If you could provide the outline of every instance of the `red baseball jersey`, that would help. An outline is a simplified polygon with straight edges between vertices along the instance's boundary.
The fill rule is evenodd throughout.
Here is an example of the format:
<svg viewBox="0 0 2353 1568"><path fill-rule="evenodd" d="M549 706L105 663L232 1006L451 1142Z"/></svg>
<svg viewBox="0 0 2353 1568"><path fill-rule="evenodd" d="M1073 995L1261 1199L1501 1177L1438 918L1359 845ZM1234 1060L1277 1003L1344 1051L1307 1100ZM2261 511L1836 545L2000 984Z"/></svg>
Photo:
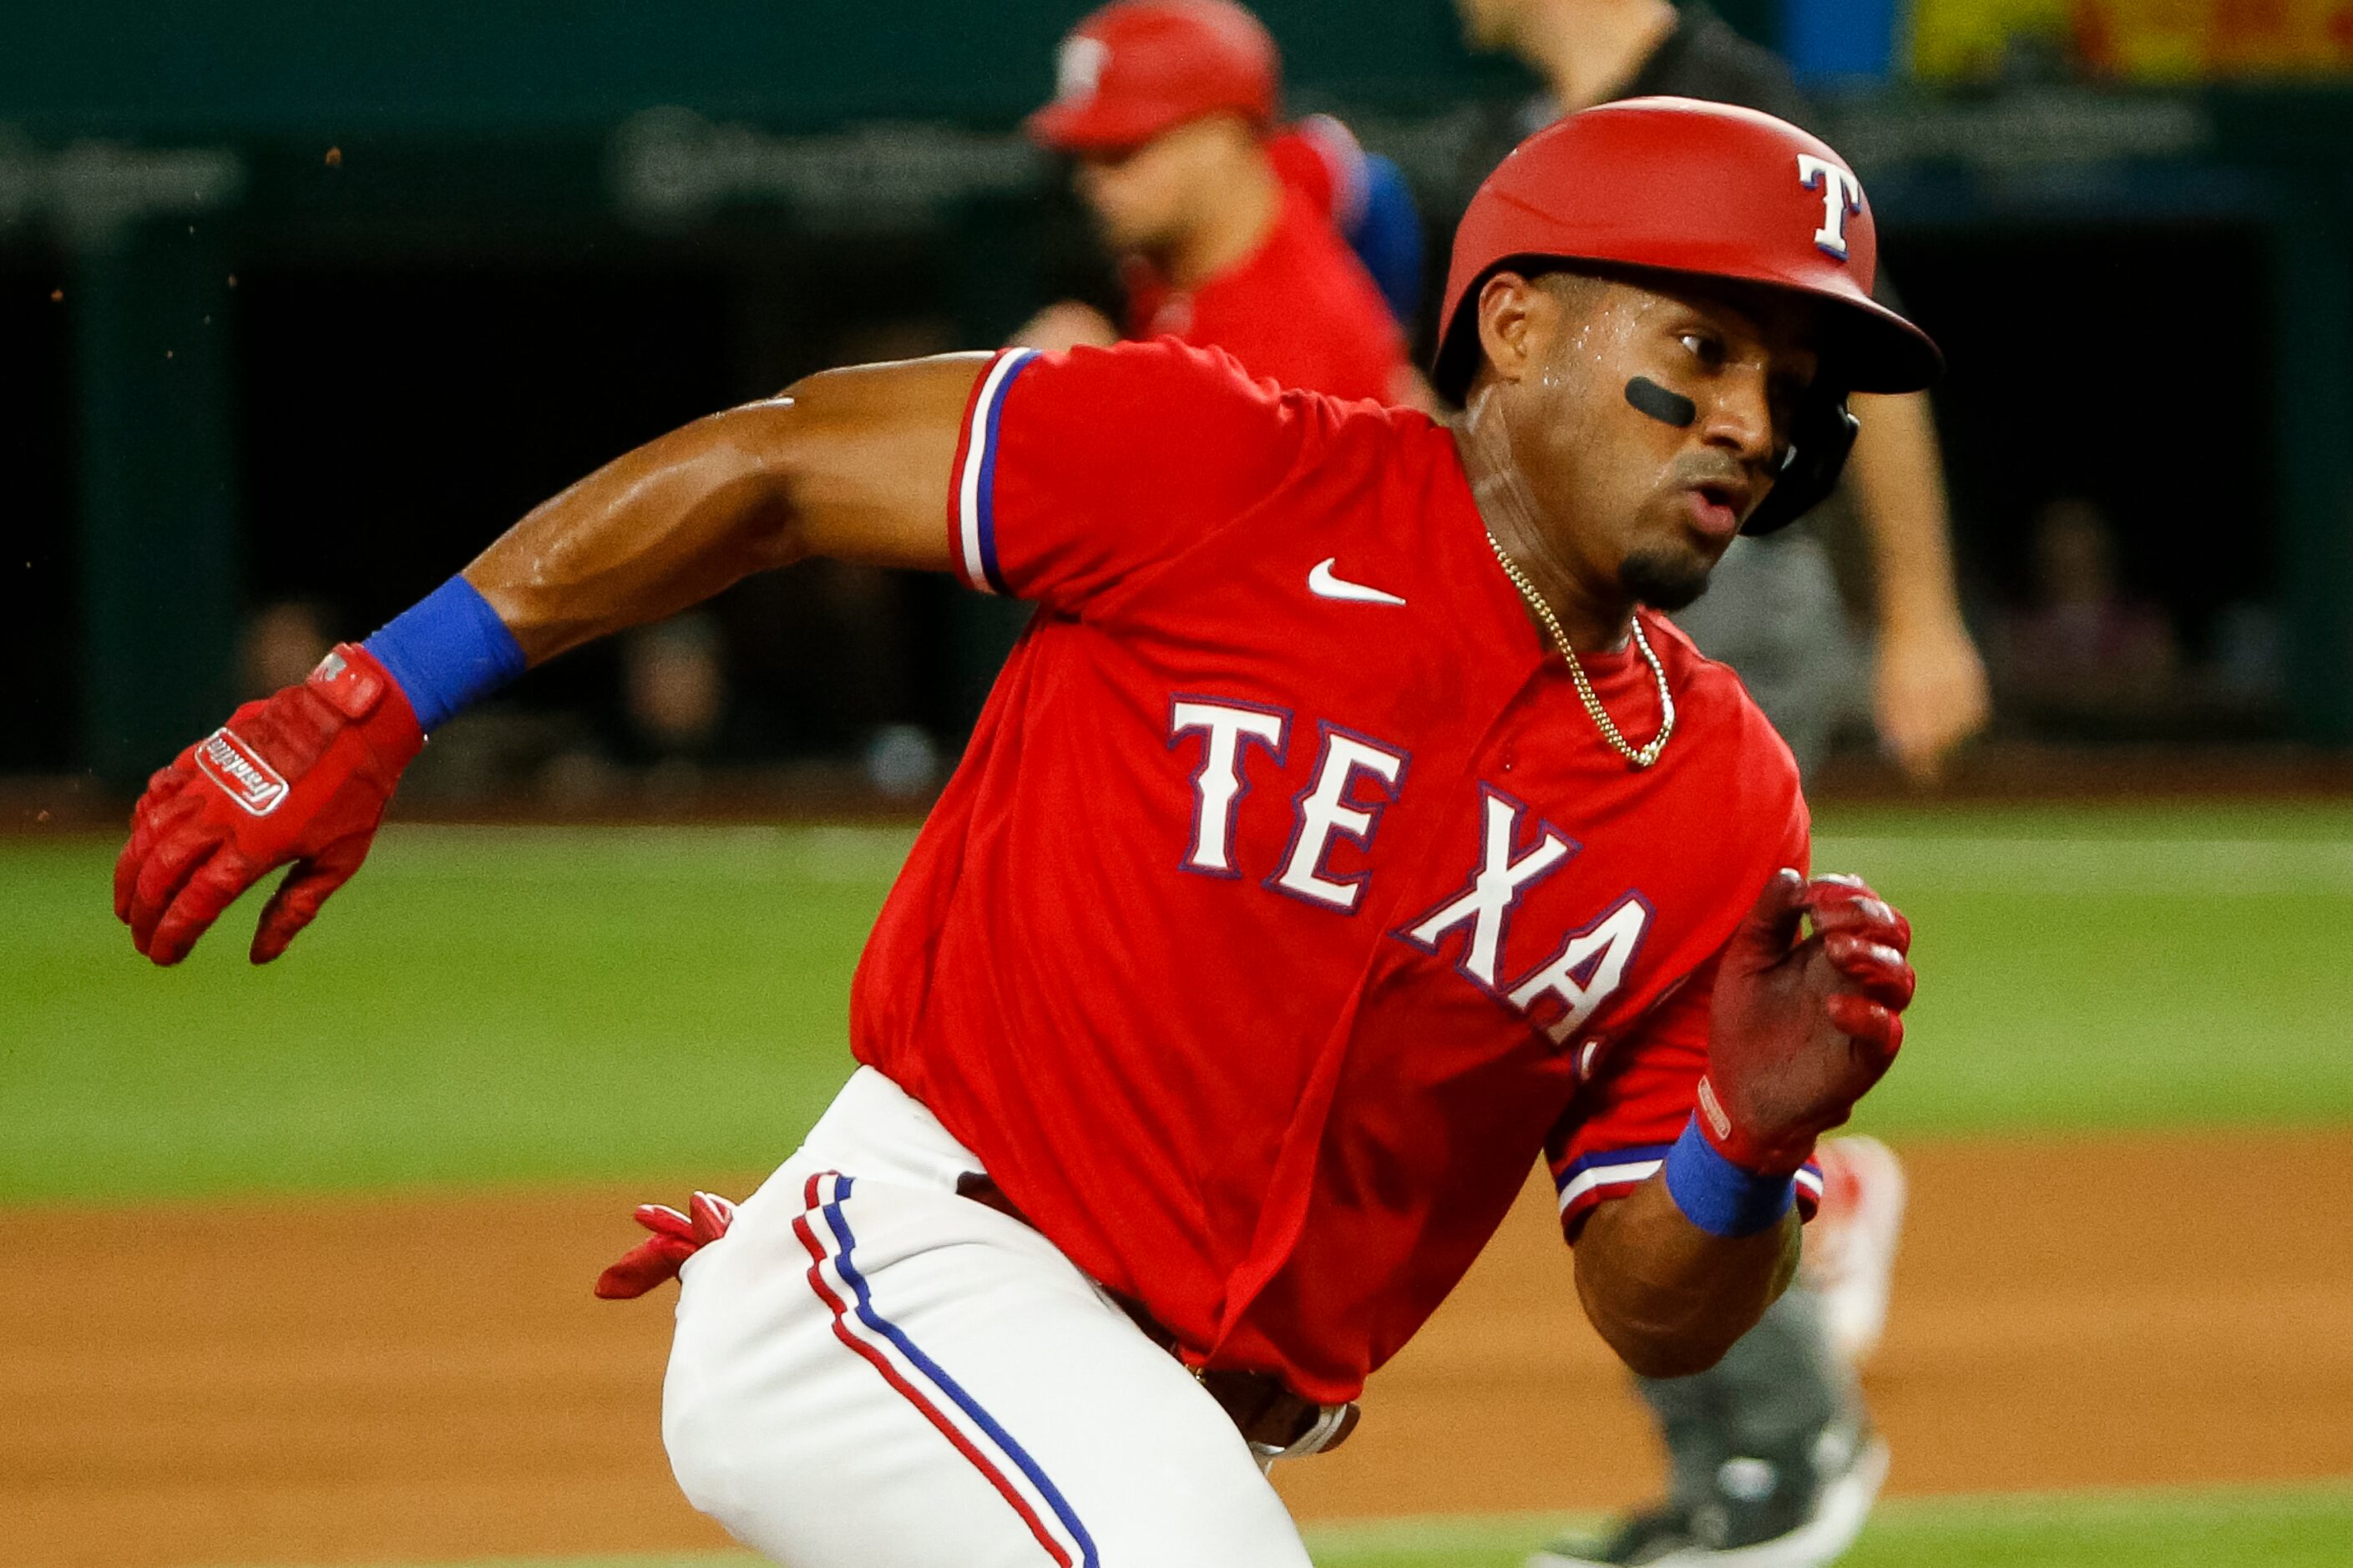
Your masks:
<svg viewBox="0 0 2353 1568"><path fill-rule="evenodd" d="M1165 342L1051 355L1010 350L982 375L966 417L948 526L969 584L1039 605L883 910L853 988L854 1051L924 1102L1077 1265L1174 1331L1197 1363L1276 1372L1309 1398L1348 1399L1447 1295L1510 1207L1531 1163L1549 1152L1569 1234L1594 1205L1646 1179L1685 1123L1704 1058L1714 958L1775 868L1807 863L1809 826L1789 753L1736 681L1660 616L1643 616L1679 713L1662 762L1640 772L1607 745L1493 555L1448 429L1414 412L1273 389L1222 353ZM1647 738L1661 716L1650 669L1630 650L1586 659L1595 689L1627 733Z"/></svg>
<svg viewBox="0 0 2353 1568"><path fill-rule="evenodd" d="M1286 181L1280 216L1264 242L1245 259L1191 291L1174 291L1147 264L1133 259L1124 269L1131 335L1140 339L1167 336L1230 353L1252 375L1345 399L1401 400L1410 388L1410 370L1401 332L1374 281L1332 226L1330 216Z"/></svg>
<svg viewBox="0 0 2353 1568"><path fill-rule="evenodd" d="M1279 177L1317 214L1343 231L1361 212L1365 200L1365 153L1345 123L1328 114L1312 114L1265 139L1264 149Z"/></svg>

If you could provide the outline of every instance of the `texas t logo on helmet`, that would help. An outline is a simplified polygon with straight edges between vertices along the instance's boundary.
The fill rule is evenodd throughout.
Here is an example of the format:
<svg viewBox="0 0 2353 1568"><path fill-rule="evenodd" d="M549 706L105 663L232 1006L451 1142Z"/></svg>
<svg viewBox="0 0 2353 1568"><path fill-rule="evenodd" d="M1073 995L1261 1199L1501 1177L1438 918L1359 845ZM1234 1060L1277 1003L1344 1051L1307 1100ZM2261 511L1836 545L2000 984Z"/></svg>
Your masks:
<svg viewBox="0 0 2353 1568"><path fill-rule="evenodd" d="M1810 190L1821 190L1824 194L1824 214L1821 226L1815 233L1814 241L1820 249L1843 260L1850 255L1845 229L1849 216L1863 212L1863 195L1859 180L1842 166L1810 154L1799 154L1798 167L1801 185Z"/></svg>

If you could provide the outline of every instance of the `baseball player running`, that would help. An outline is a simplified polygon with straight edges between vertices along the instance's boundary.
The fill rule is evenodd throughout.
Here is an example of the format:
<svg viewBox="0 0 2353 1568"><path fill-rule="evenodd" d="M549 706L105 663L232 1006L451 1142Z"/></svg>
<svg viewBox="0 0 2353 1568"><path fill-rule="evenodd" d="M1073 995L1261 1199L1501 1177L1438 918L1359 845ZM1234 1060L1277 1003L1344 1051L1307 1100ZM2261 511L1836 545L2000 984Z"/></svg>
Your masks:
<svg viewBox="0 0 2353 1568"><path fill-rule="evenodd" d="M1852 434L1844 393L1924 385L1939 363L1926 337L1870 300L1873 221L1852 172L1821 142L1764 114L1663 99L1590 110L1531 138L1487 183L1457 233L1435 381L1469 409L1460 423L1254 383L1222 354L1172 342L964 356L831 372L652 441L551 499L417 607L191 747L152 782L116 873L117 909L148 958L176 963L242 890L290 864L261 915L252 957L273 960L359 866L400 773L440 720L524 667L809 554L944 571L1039 606L879 919L851 990L855 1074L799 1150L732 1217L706 1205L649 1275L685 1256L662 1426L684 1492L747 1544L793 1564L1307 1564L1260 1461L1345 1436L1359 1391L1453 1287L1511 1205L1530 1159L1549 1161L1586 1313L1629 1366L1657 1375L1709 1364L1782 1289L1820 1183L1808 1156L1892 1062L1913 988L1907 923L1856 880L1807 878L1808 819L1788 753L1735 680L1651 611L1688 602L1736 531L1779 526L1832 483Z"/></svg>
<svg viewBox="0 0 2353 1568"><path fill-rule="evenodd" d="M1390 303L1336 227L1343 217L1361 216L1374 191L1366 159L1345 128L1324 117L1278 132L1280 59L1273 40L1250 13L1228 0L1119 0L1082 20L1060 46L1057 96L1027 121L1035 140L1076 160L1075 186L1120 264L1128 300L1127 336L1168 336L1227 349L1253 374L1343 397L1411 402L1419 392ZM1065 301L1039 312L1015 339L1047 350L1112 343L1122 334L1092 307ZM1400 183L1387 186L1393 201L1407 199Z"/></svg>

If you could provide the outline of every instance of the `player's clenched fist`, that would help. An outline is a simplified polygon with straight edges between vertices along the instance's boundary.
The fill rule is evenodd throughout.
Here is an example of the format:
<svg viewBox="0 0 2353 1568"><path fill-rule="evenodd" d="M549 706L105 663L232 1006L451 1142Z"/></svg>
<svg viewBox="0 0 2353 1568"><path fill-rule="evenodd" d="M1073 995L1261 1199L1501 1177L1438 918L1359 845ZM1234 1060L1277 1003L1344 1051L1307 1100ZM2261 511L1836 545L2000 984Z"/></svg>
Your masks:
<svg viewBox="0 0 2353 1568"><path fill-rule="evenodd" d="M305 682L239 708L225 726L189 748L153 779L133 812L132 836L115 867L114 904L140 952L164 966L179 962L223 910L248 889L280 866L294 865L262 912L250 953L256 964L274 960L363 860L399 776L424 744L417 716L399 686L370 653L348 643L332 651Z"/></svg>
<svg viewBox="0 0 2353 1568"><path fill-rule="evenodd" d="M1808 882L1786 868L1771 879L1724 952L1715 996L1708 1068L1698 1089L1700 1128L1717 1152L1744 1170L1776 1175L1794 1172L1810 1157L1819 1135L1845 1122L1855 1102L1885 1073L1903 1040L1902 1013L1913 997L1915 978L1907 958L1911 937L1909 922L1857 879L1825 878Z"/></svg>

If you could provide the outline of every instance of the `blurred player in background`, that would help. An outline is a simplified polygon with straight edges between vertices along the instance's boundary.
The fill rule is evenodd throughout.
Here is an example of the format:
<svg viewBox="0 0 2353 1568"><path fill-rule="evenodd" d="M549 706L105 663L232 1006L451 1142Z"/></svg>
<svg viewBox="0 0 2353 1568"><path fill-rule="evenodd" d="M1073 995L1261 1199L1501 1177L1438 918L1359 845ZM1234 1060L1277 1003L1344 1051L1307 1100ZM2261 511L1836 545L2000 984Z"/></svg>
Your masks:
<svg viewBox="0 0 2353 1568"><path fill-rule="evenodd" d="M1531 1561L1541 1565L1739 1563L1754 1568L1811 1568L1841 1555L1858 1534L1886 1469L1886 1446L1872 1430L1854 1373L1883 1327L1905 1191L1900 1165L1876 1141L1849 1137L1823 1146L1829 1190L1800 1280L1717 1368L1691 1378L1640 1383L1670 1448L1670 1497L1592 1541L1563 1541ZM1860 425L1847 489L1868 543L1877 601L1873 714L1884 752L1915 780L1932 781L1950 749L1982 727L1989 714L1985 672L1958 610L1939 456L1926 394L1853 396ZM1679 9L1668 0L1457 0L1473 45L1517 53L1551 88L1520 107L1479 162L1478 174L1524 136L1566 113L1616 100L1666 95L1736 103L1805 125L1814 118L1784 63L1697 3ZM1726 553L1705 596L1673 617L1704 652L1731 664L1810 773L1824 754L1848 700L1843 610L1824 544L1802 527L1765 539L1739 539Z"/></svg>
<svg viewBox="0 0 2353 1568"><path fill-rule="evenodd" d="M1273 41L1252 15L1226 0L1120 0L1084 19L1060 47L1056 99L1031 117L1029 130L1040 143L1076 160L1075 186L1119 262L1128 304L1124 332L1091 306L1067 301L1047 308L1015 336L1017 344L1052 350L1166 335L1232 353L1252 374L1332 395L1400 403L1422 399L1398 320L1419 293L1419 223L1394 165L1365 154L1344 126L1325 116L1278 130L1280 61ZM1344 227L1387 274L1386 289L1352 249Z"/></svg>
<svg viewBox="0 0 2353 1568"><path fill-rule="evenodd" d="M1421 216L1401 169L1392 158L1366 150L1345 123L1329 114L1309 114L1268 139L1267 152L1288 187L1326 214L1378 288L1396 320L1408 330L1423 299L1426 240Z"/></svg>

